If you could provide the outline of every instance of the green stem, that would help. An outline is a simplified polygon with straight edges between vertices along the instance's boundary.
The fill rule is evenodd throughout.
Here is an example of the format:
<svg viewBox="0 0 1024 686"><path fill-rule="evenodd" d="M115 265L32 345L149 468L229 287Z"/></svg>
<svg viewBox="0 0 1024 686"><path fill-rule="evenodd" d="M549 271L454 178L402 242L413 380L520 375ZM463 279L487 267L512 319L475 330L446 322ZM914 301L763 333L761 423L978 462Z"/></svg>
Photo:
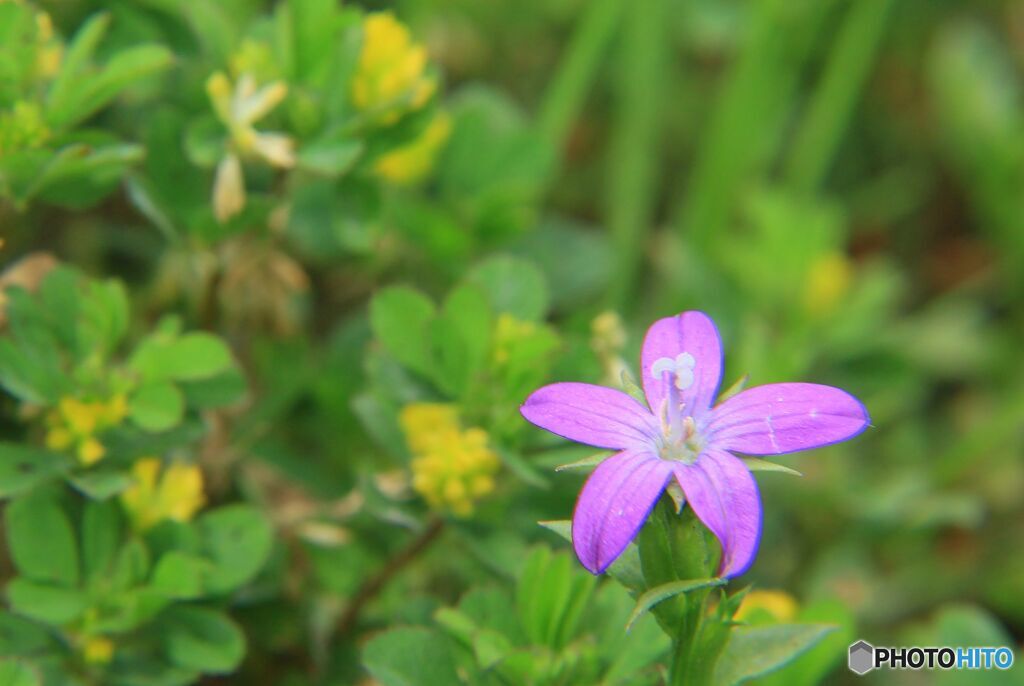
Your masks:
<svg viewBox="0 0 1024 686"><path fill-rule="evenodd" d="M764 174L776 153L784 128L787 110L797 87L801 70L809 55L813 41L834 0L761 0L755 3L748 35L712 115L709 130L700 147L685 202L679 209L677 224L686 234L691 245L705 255L710 253L714 237L727 229L744 190L760 175Z"/></svg>
<svg viewBox="0 0 1024 686"><path fill-rule="evenodd" d="M579 115L587 92L596 77L600 60L614 33L624 0L595 0L589 4L587 13L579 23L557 71L546 93L538 115L537 128L555 150L563 150L569 126Z"/></svg>
<svg viewBox="0 0 1024 686"><path fill-rule="evenodd" d="M616 261L609 289L609 306L620 310L630 300L645 241L652 222L657 186L659 116L662 110L665 89L664 76L669 40L666 24L666 0L637 0L627 15L617 60L616 109L606 176L608 202L606 215Z"/></svg>
<svg viewBox="0 0 1024 686"><path fill-rule="evenodd" d="M820 85L814 95L789 157L786 170L787 179L797 190L812 192L819 186L832 161L874 60L886 26L886 20L893 0L859 0L851 4L833 48Z"/></svg>

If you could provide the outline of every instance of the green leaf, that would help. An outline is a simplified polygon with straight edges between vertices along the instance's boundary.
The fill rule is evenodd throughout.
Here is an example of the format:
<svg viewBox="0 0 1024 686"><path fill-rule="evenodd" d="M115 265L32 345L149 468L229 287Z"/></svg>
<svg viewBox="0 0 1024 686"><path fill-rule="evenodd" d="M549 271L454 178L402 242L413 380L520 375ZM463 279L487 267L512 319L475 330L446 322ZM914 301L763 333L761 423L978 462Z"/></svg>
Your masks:
<svg viewBox="0 0 1024 686"><path fill-rule="evenodd" d="M226 506L204 514L197 522L203 544L203 550L213 563L206 576L206 588L210 593L219 594L231 591L246 583L260 571L270 554L272 543L272 532L270 524L261 512L252 506L239 504Z"/></svg>
<svg viewBox="0 0 1024 686"><path fill-rule="evenodd" d="M831 626L815 624L783 624L779 625L744 627L737 627L731 633L729 641L720 657L715 670L714 683L729 686L769 673L785 665L815 645L835 628Z"/></svg>
<svg viewBox="0 0 1024 686"><path fill-rule="evenodd" d="M0 661L0 685L5 686L41 686L42 682L38 673L28 663L18 660L4 659Z"/></svg>
<svg viewBox="0 0 1024 686"><path fill-rule="evenodd" d="M0 657L27 656L42 652L52 645L53 639L49 631L40 624L7 611L0 610Z"/></svg>
<svg viewBox="0 0 1024 686"><path fill-rule="evenodd" d="M69 519L56 499L44 494L32 494L15 500L6 508L5 521L10 551L19 573L28 579L39 582L51 582L68 586L76 586L79 578L78 556L75 538Z"/></svg>
<svg viewBox="0 0 1024 686"><path fill-rule="evenodd" d="M67 472L73 465L73 461L63 455L29 445L0 442L0 498L8 498L18 495Z"/></svg>
<svg viewBox="0 0 1024 686"><path fill-rule="evenodd" d="M208 572L211 566L209 561L197 556L177 551L170 551L162 556L157 563L150 583L151 587L171 598L178 599L192 599L202 596L204 582L204 577Z"/></svg>
<svg viewBox="0 0 1024 686"><path fill-rule="evenodd" d="M388 352L410 369L425 376L431 376L434 370L428 327L435 314L435 306L428 298L417 291L408 287L396 286L379 291L373 298L370 305L370 321L374 334Z"/></svg>
<svg viewBox="0 0 1024 686"><path fill-rule="evenodd" d="M208 379L186 382L182 382L179 386L183 392L188 406L197 409L203 409L223 407L236 403L244 396L247 386L245 377L240 369L233 367L224 372Z"/></svg>
<svg viewBox="0 0 1024 686"><path fill-rule="evenodd" d="M364 144L358 140L330 137L326 137L312 142L302 147L298 155L298 167L331 178L337 178L348 172L355 164L364 151Z"/></svg>
<svg viewBox="0 0 1024 686"><path fill-rule="evenodd" d="M69 479L69 483L77 490L92 500L106 500L128 488L132 482L131 476L123 472L106 469L103 469L76 475Z"/></svg>
<svg viewBox="0 0 1024 686"><path fill-rule="evenodd" d="M49 121L56 128L67 128L85 120L110 102L122 91L135 82L170 66L173 59L172 53L161 44L132 46L117 53L96 73L75 82L64 91L63 97L55 102L52 97L47 115Z"/></svg>
<svg viewBox="0 0 1024 686"><path fill-rule="evenodd" d="M615 453L608 451L602 451L585 457L581 459L555 467L555 472L573 469L595 467Z"/></svg>
<svg viewBox="0 0 1024 686"><path fill-rule="evenodd" d="M387 631L376 636L363 647L363 663L372 676L384 686L457 686L462 683L457 675L448 644L438 632L423 628L403 627Z"/></svg>
<svg viewBox="0 0 1024 686"><path fill-rule="evenodd" d="M87 609L88 599L84 593L77 589L34 582L23 577L18 577L10 582L7 587L7 596L13 610L27 617L51 624L62 625L77 619Z"/></svg>
<svg viewBox="0 0 1024 686"><path fill-rule="evenodd" d="M626 630L628 631L639 618L657 604L672 597L698 590L725 585L728 580L723 578L709 578L693 580L683 580L671 582L657 586L643 593L639 598L627 621Z"/></svg>
<svg viewBox="0 0 1024 686"><path fill-rule="evenodd" d="M503 463L513 473L524 482L538 488L545 489L550 488L550 481L544 476L529 462L515 451L504 449L499 447L496 452Z"/></svg>
<svg viewBox="0 0 1024 686"><path fill-rule="evenodd" d="M54 204L75 209L88 207L112 188L128 166L144 158L145 149L138 145L122 143L75 143L61 148L34 177L31 184L19 192L19 201L24 202L36 196Z"/></svg>
<svg viewBox="0 0 1024 686"><path fill-rule="evenodd" d="M461 397L467 392L474 377L483 366L490 346L491 312L485 297L475 286L460 286L449 294L440 313L432 325L432 339L437 353L438 363L434 377L440 386L454 395Z"/></svg>
<svg viewBox="0 0 1024 686"><path fill-rule="evenodd" d="M534 321L543 319L549 306L549 296L545 277L538 268L528 261L521 258L506 256L497 256L484 261L469 272L467 282L480 288L486 295L494 311L498 313L508 313L521 320Z"/></svg>
<svg viewBox="0 0 1024 686"><path fill-rule="evenodd" d="M130 361L131 367L141 375L144 380L151 381L165 380L188 381L210 378L229 369L233 363L231 353L224 341L211 334L200 332L192 332L176 338L158 334L147 339L137 348Z"/></svg>
<svg viewBox="0 0 1024 686"><path fill-rule="evenodd" d="M826 675L840 663L845 664L847 658L849 645L857 639L856 620L851 610L838 600L829 599L817 601L801 608L795 620L801 623L830 624L838 628L816 645L784 667L770 675L759 679L760 686L812 686L822 683ZM955 642L941 645L959 645Z"/></svg>
<svg viewBox="0 0 1024 686"><path fill-rule="evenodd" d="M75 90L81 86L82 73L91 61L98 45L109 27L111 16L107 13L98 13L89 18L75 34L63 57L60 70L49 90L47 102L47 110L51 117L51 123L69 115L70 104Z"/></svg>
<svg viewBox="0 0 1024 686"><path fill-rule="evenodd" d="M570 556L562 553L554 554L547 548L537 548L531 553L519 575L516 596L516 603L522 626L534 644L546 646L554 650L561 650L574 635L580 618L596 582L596 578L580 570Z"/></svg>
<svg viewBox="0 0 1024 686"><path fill-rule="evenodd" d="M147 577L150 566L150 555L145 543L139 538L133 537L119 550L114 561L114 565L109 578L109 583L112 589L125 591L141 583Z"/></svg>
<svg viewBox="0 0 1024 686"><path fill-rule="evenodd" d="M630 590L638 590L644 588L644 577L641 568L638 548L632 542L613 564L607 569L607 574ZM570 543L572 542L571 533L571 520L550 520L537 522L539 525L551 531Z"/></svg>
<svg viewBox="0 0 1024 686"><path fill-rule="evenodd" d="M185 413L185 400L181 390L170 381L152 381L139 387L129 400L129 415L134 423L143 429L152 432L166 431L180 423Z"/></svg>
<svg viewBox="0 0 1024 686"><path fill-rule="evenodd" d="M802 477L802 473L784 465L755 457L745 456L740 458L750 471L756 471L777 472Z"/></svg>
<svg viewBox="0 0 1024 686"><path fill-rule="evenodd" d="M111 500L87 502L84 507L81 525L81 542L83 577L90 583L104 579L108 576L121 540L122 526L119 503Z"/></svg>
<svg viewBox="0 0 1024 686"><path fill-rule="evenodd" d="M167 610L160 624L160 634L166 656L177 666L205 673L227 674L237 668L245 654L245 638L241 630L223 613L199 607L178 606Z"/></svg>
<svg viewBox="0 0 1024 686"><path fill-rule="evenodd" d="M737 380L724 391L719 394L717 403L722 403L726 400L743 391L749 381L749 374L745 374Z"/></svg>

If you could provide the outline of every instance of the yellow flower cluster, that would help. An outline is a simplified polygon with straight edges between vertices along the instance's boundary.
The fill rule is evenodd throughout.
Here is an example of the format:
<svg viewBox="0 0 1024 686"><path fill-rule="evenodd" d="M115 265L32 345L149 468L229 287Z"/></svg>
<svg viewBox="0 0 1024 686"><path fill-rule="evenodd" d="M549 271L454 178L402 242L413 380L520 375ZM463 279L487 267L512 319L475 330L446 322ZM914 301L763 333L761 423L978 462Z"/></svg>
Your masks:
<svg viewBox="0 0 1024 686"><path fill-rule="evenodd" d="M363 21L363 40L356 72L353 78L351 90L352 101L360 111L376 113L387 123L395 121L403 111L414 110L423 106L436 91L436 81L427 71L427 53L423 46L413 41L408 29L389 12L369 13Z"/></svg>
<svg viewBox="0 0 1024 686"><path fill-rule="evenodd" d="M37 49L36 58L36 73L38 77L48 79L56 75L62 65L64 48L59 38L55 36L50 15L44 11L36 11L36 28Z"/></svg>
<svg viewBox="0 0 1024 686"><path fill-rule="evenodd" d="M450 405L430 403L416 403L405 406L400 414L400 422L408 445L414 456L411 464L414 488L432 508L450 512L459 517L471 515L478 500L495 489L494 476L500 465L497 455L488 448L488 433L479 428L462 429L455 409Z"/></svg>
<svg viewBox="0 0 1024 686"><path fill-rule="evenodd" d="M758 614L765 613L774 620L778 622L788 622L793 620L796 616L799 608L796 600L788 593L778 590L752 590L745 596L735 617L737 621L746 621Z"/></svg>
<svg viewBox="0 0 1024 686"><path fill-rule="evenodd" d="M396 184L403 185L413 184L423 180L432 169L437 155L448 138L451 128L450 116L443 112L439 112L419 136L409 144L380 157L375 164L374 169L379 176Z"/></svg>
<svg viewBox="0 0 1024 686"><path fill-rule="evenodd" d="M137 530L144 531L165 520L189 522L205 502L202 473L198 466L174 462L163 468L163 462L159 458L147 457L137 461L132 468L133 484L120 495L122 504Z"/></svg>
<svg viewBox="0 0 1024 686"><path fill-rule="evenodd" d="M121 423L127 415L128 410L126 398L123 394L118 394L106 401L85 401L69 396L62 398L55 409L48 414L47 421L49 428L45 438L46 446L53 450L63 451L73 448L78 459L84 465L91 465L103 458L105 449L101 442L96 438L96 434Z"/></svg>
<svg viewBox="0 0 1024 686"><path fill-rule="evenodd" d="M43 145L50 138L50 131L46 124L41 108L37 103L26 101L17 101L9 111L0 112L0 155L37 148Z"/></svg>
<svg viewBox="0 0 1024 686"><path fill-rule="evenodd" d="M494 333L493 358L494 363L500 365L508 362L511 351L515 349L520 342L533 336L538 328L535 322L521 320L507 313L501 313L497 320Z"/></svg>

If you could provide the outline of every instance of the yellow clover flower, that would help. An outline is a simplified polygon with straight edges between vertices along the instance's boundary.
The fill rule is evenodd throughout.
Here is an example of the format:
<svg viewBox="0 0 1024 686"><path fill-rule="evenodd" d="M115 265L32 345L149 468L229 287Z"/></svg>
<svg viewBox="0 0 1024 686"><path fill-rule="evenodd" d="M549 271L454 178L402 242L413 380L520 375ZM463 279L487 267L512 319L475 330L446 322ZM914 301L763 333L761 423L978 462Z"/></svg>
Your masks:
<svg viewBox="0 0 1024 686"><path fill-rule="evenodd" d="M165 520L184 522L190 521L205 502L202 473L198 466L175 462L166 465L158 458L149 457L138 460L132 468L133 484L121 494L122 505L136 528L142 532Z"/></svg>
<svg viewBox="0 0 1024 686"><path fill-rule="evenodd" d="M431 98L436 89L436 81L427 71L427 53L423 46L413 41L408 29L389 12L369 13L363 21L363 42L351 88L352 103L361 111L376 114L386 123L394 122L403 112L420 108Z"/></svg>
<svg viewBox="0 0 1024 686"><path fill-rule="evenodd" d="M234 85L226 74L217 71L206 81L207 92L217 116L229 131L230 149L218 166L214 183L213 200L214 211L218 221L225 222L242 210L247 202L240 156L257 158L274 167L286 169L294 166L296 161L293 138L283 133L257 131L255 124L281 103L287 95L288 89L284 82L279 80L259 88L254 76L248 73L242 74Z"/></svg>
<svg viewBox="0 0 1024 686"><path fill-rule="evenodd" d="M80 462L86 466L92 465L104 457L105 449L102 443L96 438L96 434L120 424L127 417L128 409L126 398L123 394L117 394L106 401L84 401L72 396L66 396L59 401L57 407L46 417L49 427L44 441L49 449L60 451L73 449Z"/></svg>
<svg viewBox="0 0 1024 686"><path fill-rule="evenodd" d="M462 518L471 515L477 502L495 489L494 476L500 465L499 457L488 447L489 435L480 428L461 429L455 409L449 405L430 403L415 403L406 406L401 412L400 421L408 445L414 456L411 464L413 488L435 509L449 512Z"/></svg>
<svg viewBox="0 0 1024 686"><path fill-rule="evenodd" d="M398 185L407 185L414 184L424 179L433 168L437 156L447 139L451 130L450 116L440 111L417 138L405 146L381 156L374 165L374 171L381 177Z"/></svg>

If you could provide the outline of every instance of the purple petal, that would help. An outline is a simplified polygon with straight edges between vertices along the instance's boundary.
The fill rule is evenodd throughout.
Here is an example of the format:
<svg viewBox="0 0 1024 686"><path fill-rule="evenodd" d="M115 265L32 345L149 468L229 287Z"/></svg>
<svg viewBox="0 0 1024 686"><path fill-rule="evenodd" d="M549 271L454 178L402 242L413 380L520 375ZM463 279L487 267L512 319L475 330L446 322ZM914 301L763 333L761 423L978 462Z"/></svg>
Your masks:
<svg viewBox="0 0 1024 686"><path fill-rule="evenodd" d="M642 383L651 411L657 414L666 395L666 382L652 373L652 367L658 359L666 358L674 360L680 354L687 353L694 358L693 381L681 394L686 414L699 418L711 405L718 391L722 372L723 362L721 341L717 329L708 315L698 311L687 311L679 315L658 320L648 330L642 348Z"/></svg>
<svg viewBox="0 0 1024 686"><path fill-rule="evenodd" d="M868 413L862 403L841 389L823 385L802 383L780 383L756 387L743 391L715 408L707 429L710 442L723 449L754 455L779 454L827 445L851 438L865 429L869 421Z"/></svg>
<svg viewBox="0 0 1024 686"><path fill-rule="evenodd" d="M625 393L614 389L582 383L557 383L543 387L530 395L520 409L523 416L532 423L553 433L575 441L606 449L643 448L652 444L659 431L656 418L641 404Z"/></svg>
<svg viewBox="0 0 1024 686"><path fill-rule="evenodd" d="M572 538L575 551L582 565L594 574L602 574L625 549L641 528L665 487L672 472L671 464L650 454L623 451L601 463L589 477L578 498L572 521Z"/></svg>
<svg viewBox="0 0 1024 686"><path fill-rule="evenodd" d="M701 454L697 462L691 465L676 462L675 469L676 478L696 516L712 531L722 545L723 555L718 574L725 577L737 576L745 572L752 563L757 551L761 533L761 505L756 483L750 472L740 459L724 451L713 448Z"/></svg>

